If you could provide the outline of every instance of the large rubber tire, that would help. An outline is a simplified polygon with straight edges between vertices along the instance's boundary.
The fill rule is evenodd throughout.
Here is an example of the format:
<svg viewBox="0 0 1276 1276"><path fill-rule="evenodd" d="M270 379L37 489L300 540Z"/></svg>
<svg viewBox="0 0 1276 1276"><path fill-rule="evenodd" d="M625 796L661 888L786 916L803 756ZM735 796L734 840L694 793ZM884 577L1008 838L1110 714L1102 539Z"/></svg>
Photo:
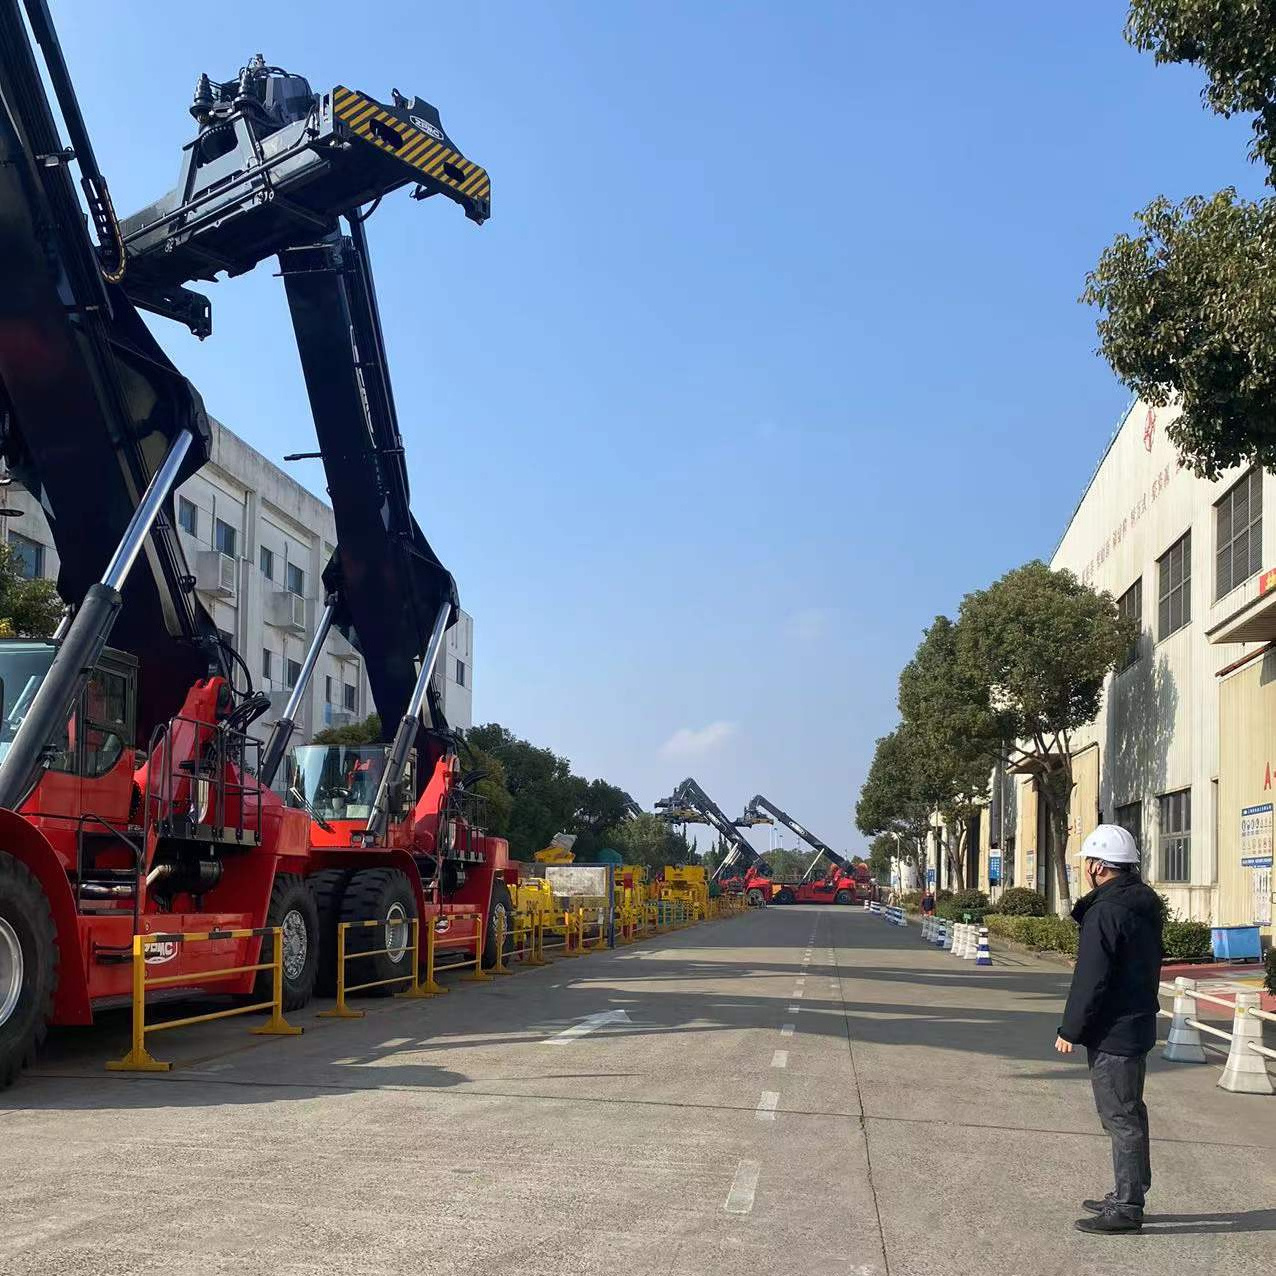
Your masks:
<svg viewBox="0 0 1276 1276"><path fill-rule="evenodd" d="M837 891L834 902L840 905L849 905L855 902L854 892L844 889Z"/></svg>
<svg viewBox="0 0 1276 1276"><path fill-rule="evenodd" d="M284 927L282 1007L287 1011L297 1010L307 1005L314 995L321 949L320 917L317 903L307 880L296 875L278 874L273 885L266 925ZM268 1000L273 994L273 972L267 970L259 972L254 989L254 1000ZM273 960L273 936L262 941L260 962Z"/></svg>
<svg viewBox="0 0 1276 1276"><path fill-rule="evenodd" d="M755 907L761 906L765 901L763 892L758 888L751 888L747 893L747 899L750 905Z"/></svg>
<svg viewBox="0 0 1276 1276"><path fill-rule="evenodd" d="M788 905L795 903L795 896L793 892L787 888L783 888L776 894L774 902L781 905Z"/></svg>
<svg viewBox="0 0 1276 1276"><path fill-rule="evenodd" d="M341 920L346 922L385 921L385 926L352 929L347 932L346 956L390 948L394 951L347 962L347 983L358 984L408 977L412 974L410 920L417 915L415 896L406 875L398 870L381 868L356 871L348 883L341 903ZM406 985L384 985L368 989L364 995L382 997L401 992Z"/></svg>
<svg viewBox="0 0 1276 1276"><path fill-rule="evenodd" d="M31 1066L47 1035L57 983L59 952L50 904L37 880L24 865L9 855L0 851L0 1090L10 1086L24 1068Z"/></svg>
<svg viewBox="0 0 1276 1276"><path fill-rule="evenodd" d="M493 883L491 905L488 915L482 962L484 968L488 969L496 964L497 950L498 914L503 914L503 927L504 937L502 948L504 957L509 958L514 948L514 910L511 896L504 881L498 880Z"/></svg>
<svg viewBox="0 0 1276 1276"><path fill-rule="evenodd" d="M311 875L307 879L316 903L319 929L319 943L315 991L321 996L334 996L336 991L337 924L341 917L341 906L352 872L345 869L327 869Z"/></svg>

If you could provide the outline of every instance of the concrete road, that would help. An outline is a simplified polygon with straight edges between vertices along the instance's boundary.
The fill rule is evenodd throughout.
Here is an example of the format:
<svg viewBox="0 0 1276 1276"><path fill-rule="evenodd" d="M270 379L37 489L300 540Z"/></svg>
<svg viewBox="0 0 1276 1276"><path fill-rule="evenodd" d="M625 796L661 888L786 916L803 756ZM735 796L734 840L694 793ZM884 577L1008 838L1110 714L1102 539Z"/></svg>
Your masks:
<svg viewBox="0 0 1276 1276"><path fill-rule="evenodd" d="M0 1274L267 1273L569 1276L619 1272L668 1276L1048 1276L1272 1272L1276 1225L1276 1101L1216 1091L1217 1067L1154 1064L1149 1083L1156 1183L1144 1235L1098 1240L1072 1231L1080 1199L1110 1186L1108 1146L1093 1117L1085 1068L1051 1052L1067 970L1027 957L1000 956L993 970L977 970L856 909L774 908L416 1002L375 1002L357 1023L297 1016L307 1035L290 1041L249 1037L242 1019L156 1036L152 1049L180 1066L157 1078L102 1073L101 1060L125 1045L124 1019L57 1036L40 1071L0 1098Z"/></svg>

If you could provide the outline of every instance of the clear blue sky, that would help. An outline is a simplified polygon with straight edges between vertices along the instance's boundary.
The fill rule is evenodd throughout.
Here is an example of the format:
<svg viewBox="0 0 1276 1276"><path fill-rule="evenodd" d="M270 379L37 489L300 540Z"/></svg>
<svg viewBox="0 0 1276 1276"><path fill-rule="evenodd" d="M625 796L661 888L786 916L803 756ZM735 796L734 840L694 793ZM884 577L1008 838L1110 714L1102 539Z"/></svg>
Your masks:
<svg viewBox="0 0 1276 1276"><path fill-rule="evenodd" d="M330 0L285 6L224 0L215 9L145 0L90 5L54 0L63 41L117 206L129 212L173 185L197 72L227 79L256 51L324 86L341 81L387 99L393 86L436 103L453 138L493 174L493 220L478 230L450 204L390 198L369 225L419 520L456 577L477 626L476 720L497 720L651 802L690 772L732 813L759 789L837 846L860 846L849 816L876 737L894 725L895 677L930 619L1014 564L1050 552L1128 397L1094 353L1093 315L1075 301L1099 250L1148 198L1257 183L1243 159L1248 126L1204 113L1194 72L1156 67L1121 41L1122 5L1103 0L1028 6L1018 0L733 4L660 2L421 4L362 10ZM203 345L172 329L162 339L218 416L273 459L311 444L311 425L280 283L267 269L214 288L216 334Z"/></svg>

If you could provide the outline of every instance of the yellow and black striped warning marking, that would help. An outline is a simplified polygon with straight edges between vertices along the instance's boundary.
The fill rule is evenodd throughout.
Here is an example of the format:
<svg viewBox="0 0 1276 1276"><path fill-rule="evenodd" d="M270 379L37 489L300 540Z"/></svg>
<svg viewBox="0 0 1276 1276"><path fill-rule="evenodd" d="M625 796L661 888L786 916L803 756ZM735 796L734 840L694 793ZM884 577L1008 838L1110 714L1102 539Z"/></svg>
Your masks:
<svg viewBox="0 0 1276 1276"><path fill-rule="evenodd" d="M374 100L341 85L333 90L333 113L359 136L411 165L435 181L470 199L483 200L490 196L490 180L486 171L440 141L402 121ZM387 128L401 139L398 146L391 144L383 134ZM383 127L375 133L371 126L374 120Z"/></svg>

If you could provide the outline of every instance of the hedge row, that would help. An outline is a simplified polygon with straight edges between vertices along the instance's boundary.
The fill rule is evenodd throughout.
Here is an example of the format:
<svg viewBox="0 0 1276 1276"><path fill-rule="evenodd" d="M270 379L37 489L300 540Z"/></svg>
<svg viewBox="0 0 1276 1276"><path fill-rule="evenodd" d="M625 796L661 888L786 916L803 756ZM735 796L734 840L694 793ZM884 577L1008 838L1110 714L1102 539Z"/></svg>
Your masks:
<svg viewBox="0 0 1276 1276"><path fill-rule="evenodd" d="M1272 946L1266 954L1266 970L1265 987L1271 994L1276 995L1276 946Z"/></svg>
<svg viewBox="0 0 1276 1276"><path fill-rule="evenodd" d="M1040 917L1030 916L1011 916L993 913L983 919L990 933L1021 943L1035 950L1060 952L1072 955L1077 953L1078 927L1071 919L1052 915Z"/></svg>

